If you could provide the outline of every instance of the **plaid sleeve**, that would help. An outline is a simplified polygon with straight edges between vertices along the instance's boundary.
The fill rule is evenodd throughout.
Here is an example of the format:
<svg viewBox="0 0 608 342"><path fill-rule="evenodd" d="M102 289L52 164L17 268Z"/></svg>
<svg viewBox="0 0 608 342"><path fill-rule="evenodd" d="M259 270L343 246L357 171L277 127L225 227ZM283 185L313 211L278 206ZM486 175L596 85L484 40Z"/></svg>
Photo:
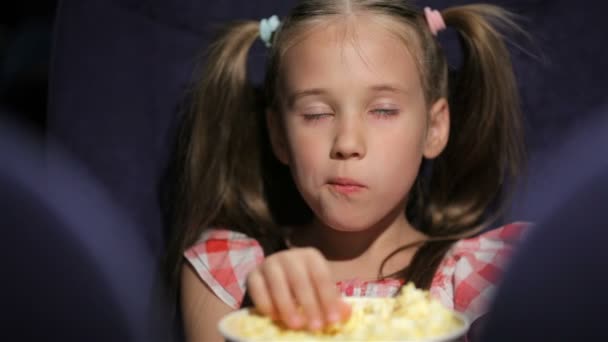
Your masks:
<svg viewBox="0 0 608 342"><path fill-rule="evenodd" d="M528 224L524 223L512 223L469 239L465 239L456 243L445 256L433 279L430 291L432 296L438 299L447 307L462 313L473 320L485 313L504 268L516 245L524 233Z"/></svg>
<svg viewBox="0 0 608 342"><path fill-rule="evenodd" d="M262 248L256 240L241 233L228 230L220 230L216 229L205 231L195 245L185 251L184 256L194 268L198 275L222 301L231 307L236 309L240 307L245 293L246 278L249 272L262 262L264 257Z"/></svg>

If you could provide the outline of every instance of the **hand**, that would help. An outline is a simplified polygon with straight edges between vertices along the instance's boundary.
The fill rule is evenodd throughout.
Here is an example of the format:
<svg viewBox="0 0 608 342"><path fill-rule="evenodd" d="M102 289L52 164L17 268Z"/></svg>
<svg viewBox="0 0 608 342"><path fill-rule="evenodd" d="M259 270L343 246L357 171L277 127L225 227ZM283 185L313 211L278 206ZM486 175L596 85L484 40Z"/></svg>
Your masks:
<svg viewBox="0 0 608 342"><path fill-rule="evenodd" d="M257 310L264 314L282 322L291 329L307 328L314 331L318 331L327 325L346 320L350 314L350 306L342 300L339 292L331 276L328 263L321 253L313 248L295 248L273 254L249 274L247 280L247 285L250 296Z"/></svg>

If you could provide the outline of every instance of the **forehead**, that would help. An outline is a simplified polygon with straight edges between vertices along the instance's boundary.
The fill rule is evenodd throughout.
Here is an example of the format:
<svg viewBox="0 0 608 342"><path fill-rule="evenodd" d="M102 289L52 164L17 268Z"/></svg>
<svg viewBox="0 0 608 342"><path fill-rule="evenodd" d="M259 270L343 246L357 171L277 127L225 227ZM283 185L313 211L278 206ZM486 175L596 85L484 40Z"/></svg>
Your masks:
<svg viewBox="0 0 608 342"><path fill-rule="evenodd" d="M316 22L300 33L299 37L294 37L297 41L285 51L281 62L280 75L287 92L299 90L303 88L346 88L366 87L376 84L390 84L407 91L419 90L421 86L417 64L414 58L415 40L405 24L396 24L395 20L367 14L354 14L328 17Z"/></svg>

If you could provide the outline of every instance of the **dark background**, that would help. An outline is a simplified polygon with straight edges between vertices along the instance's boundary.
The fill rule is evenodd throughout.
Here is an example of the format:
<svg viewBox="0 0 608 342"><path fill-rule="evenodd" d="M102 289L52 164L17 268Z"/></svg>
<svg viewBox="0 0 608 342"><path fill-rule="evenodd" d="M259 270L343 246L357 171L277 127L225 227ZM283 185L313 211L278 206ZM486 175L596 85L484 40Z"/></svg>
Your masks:
<svg viewBox="0 0 608 342"><path fill-rule="evenodd" d="M21 121L40 134L44 134L46 123L46 111L48 87L48 75L52 37L52 27L54 20L57 1L50 0L46 1L3 1L0 7L0 108L5 114L9 112L11 116Z"/></svg>

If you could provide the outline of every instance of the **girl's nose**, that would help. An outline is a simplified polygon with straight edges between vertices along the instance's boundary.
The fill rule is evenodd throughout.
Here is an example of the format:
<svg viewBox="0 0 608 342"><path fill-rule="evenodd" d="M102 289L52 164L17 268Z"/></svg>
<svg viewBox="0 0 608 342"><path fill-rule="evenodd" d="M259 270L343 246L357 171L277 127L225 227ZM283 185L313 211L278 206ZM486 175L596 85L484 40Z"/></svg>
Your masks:
<svg viewBox="0 0 608 342"><path fill-rule="evenodd" d="M336 132L330 155L332 159L341 160L345 160L353 158L358 159L362 159L366 153L366 146L361 124L354 119L348 120L341 120L336 127Z"/></svg>

